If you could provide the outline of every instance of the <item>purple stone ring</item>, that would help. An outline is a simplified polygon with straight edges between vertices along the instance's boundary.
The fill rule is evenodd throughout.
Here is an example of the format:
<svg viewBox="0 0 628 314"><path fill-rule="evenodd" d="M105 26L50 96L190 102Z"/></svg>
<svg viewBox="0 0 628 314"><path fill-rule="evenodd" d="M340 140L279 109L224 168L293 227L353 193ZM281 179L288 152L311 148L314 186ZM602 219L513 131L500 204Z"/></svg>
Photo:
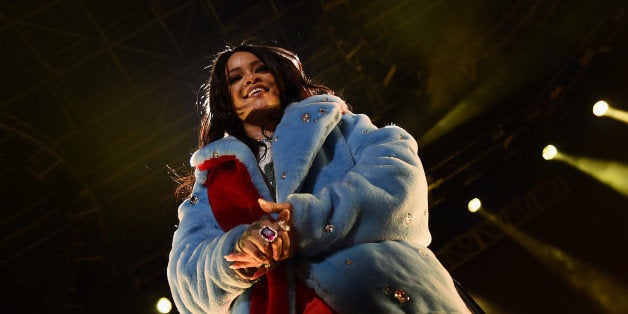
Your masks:
<svg viewBox="0 0 628 314"><path fill-rule="evenodd" d="M274 242L277 237L277 231L267 226L264 226L259 232L260 236L267 242L272 243L270 242Z"/></svg>

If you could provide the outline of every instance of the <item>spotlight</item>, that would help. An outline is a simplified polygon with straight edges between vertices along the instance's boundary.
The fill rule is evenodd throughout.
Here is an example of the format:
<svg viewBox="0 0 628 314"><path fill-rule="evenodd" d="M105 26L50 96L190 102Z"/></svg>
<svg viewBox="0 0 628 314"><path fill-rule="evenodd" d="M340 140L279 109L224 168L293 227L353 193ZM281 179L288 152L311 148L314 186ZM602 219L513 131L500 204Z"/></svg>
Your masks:
<svg viewBox="0 0 628 314"><path fill-rule="evenodd" d="M478 212L476 211L480 210L482 205L480 200L478 198L474 198L468 202L468 210L473 213Z"/></svg>
<svg viewBox="0 0 628 314"><path fill-rule="evenodd" d="M546 160L550 160L554 159L558 152L557 148L555 146L551 145L547 145L543 150L542 153L542 157Z"/></svg>
<svg viewBox="0 0 628 314"><path fill-rule="evenodd" d="M598 116L602 116L606 114L609 108L608 102L601 100L597 102L596 102L593 107L593 111L594 115Z"/></svg>
<svg viewBox="0 0 628 314"><path fill-rule="evenodd" d="M603 116L612 118L625 123L628 123L628 112L610 106L606 101L601 100L596 102L593 107L593 111L594 115L599 116Z"/></svg>
<svg viewBox="0 0 628 314"><path fill-rule="evenodd" d="M159 299L156 306L159 313L170 313L172 309L172 304L170 300L167 298L163 297Z"/></svg>

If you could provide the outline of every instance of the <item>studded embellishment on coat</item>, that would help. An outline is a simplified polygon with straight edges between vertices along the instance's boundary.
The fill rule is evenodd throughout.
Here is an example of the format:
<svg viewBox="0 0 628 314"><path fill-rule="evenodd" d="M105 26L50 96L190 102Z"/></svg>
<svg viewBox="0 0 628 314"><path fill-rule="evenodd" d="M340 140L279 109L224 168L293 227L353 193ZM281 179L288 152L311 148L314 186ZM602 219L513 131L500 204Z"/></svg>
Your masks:
<svg viewBox="0 0 628 314"><path fill-rule="evenodd" d="M324 231L327 233L330 233L334 231L334 225L330 224L329 224L324 227Z"/></svg>
<svg viewBox="0 0 628 314"><path fill-rule="evenodd" d="M198 197L196 196L192 196L190 199L190 203L194 205L195 204L198 202Z"/></svg>
<svg viewBox="0 0 628 314"><path fill-rule="evenodd" d="M281 179L285 179L287 177L287 173L286 172L282 172L280 176Z"/></svg>
<svg viewBox="0 0 628 314"><path fill-rule="evenodd" d="M412 299L410 297L405 290L401 289L396 289L394 290L387 286L383 288L384 293L392 298L399 303L403 304L408 302Z"/></svg>
<svg viewBox="0 0 628 314"><path fill-rule="evenodd" d="M324 96L322 99L323 102L327 102L328 101L328 97Z"/></svg>
<svg viewBox="0 0 628 314"><path fill-rule="evenodd" d="M306 123L310 122L311 115L309 113L306 113L302 114L301 118L304 123Z"/></svg>
<svg viewBox="0 0 628 314"><path fill-rule="evenodd" d="M421 248L422 249L419 249L420 256L421 255L425 257L429 255L428 254L425 250Z"/></svg>
<svg viewBox="0 0 628 314"><path fill-rule="evenodd" d="M351 265L353 263L352 259L346 259L345 262L346 265Z"/></svg>
<svg viewBox="0 0 628 314"><path fill-rule="evenodd" d="M409 302L411 298L408 295L405 290L401 289L399 289L394 291L393 296L399 303L403 304Z"/></svg>
<svg viewBox="0 0 628 314"><path fill-rule="evenodd" d="M212 154L213 157L218 157L219 155L218 151L214 150Z"/></svg>
<svg viewBox="0 0 628 314"><path fill-rule="evenodd" d="M409 212L404 219L404 223L407 225L408 225L412 222L413 218L411 214Z"/></svg>
<svg viewBox="0 0 628 314"><path fill-rule="evenodd" d="M320 115L326 115L327 113L327 109L323 108L320 108L319 111Z"/></svg>

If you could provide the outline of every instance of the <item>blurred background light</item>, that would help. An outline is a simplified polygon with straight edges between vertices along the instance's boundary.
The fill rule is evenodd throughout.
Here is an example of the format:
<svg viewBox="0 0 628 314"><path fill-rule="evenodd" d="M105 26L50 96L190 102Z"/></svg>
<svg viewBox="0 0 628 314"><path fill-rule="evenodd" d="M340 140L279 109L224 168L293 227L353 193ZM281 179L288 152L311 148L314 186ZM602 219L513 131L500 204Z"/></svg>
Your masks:
<svg viewBox="0 0 628 314"><path fill-rule="evenodd" d="M171 301L167 298L164 297L159 299L156 306L159 313L170 313L172 309L172 305Z"/></svg>
<svg viewBox="0 0 628 314"><path fill-rule="evenodd" d="M558 152L557 148L553 145L548 145L543 149L542 153L542 157L546 160L551 160L555 158Z"/></svg>
<svg viewBox="0 0 628 314"><path fill-rule="evenodd" d="M599 100L601 101L596 102L593 107L593 111L594 115L598 116L602 116L605 115L608 110L609 106L607 102L603 100Z"/></svg>
<svg viewBox="0 0 628 314"><path fill-rule="evenodd" d="M468 202L468 210L473 213L478 212L476 211L480 210L482 205L480 200L478 198L474 198Z"/></svg>

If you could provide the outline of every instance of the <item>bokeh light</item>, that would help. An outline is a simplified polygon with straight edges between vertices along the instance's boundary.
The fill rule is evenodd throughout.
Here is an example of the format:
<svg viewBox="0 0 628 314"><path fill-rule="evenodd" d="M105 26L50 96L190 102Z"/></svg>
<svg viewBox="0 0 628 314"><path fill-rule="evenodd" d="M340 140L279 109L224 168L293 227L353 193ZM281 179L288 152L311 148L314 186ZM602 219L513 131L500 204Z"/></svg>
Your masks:
<svg viewBox="0 0 628 314"><path fill-rule="evenodd" d="M172 309L172 305L171 301L167 298L164 297L159 299L156 306L159 313L170 313Z"/></svg>
<svg viewBox="0 0 628 314"><path fill-rule="evenodd" d="M553 145L548 145L543 149L542 153L542 157L546 160L551 160L555 158L558 152L557 148Z"/></svg>
<svg viewBox="0 0 628 314"><path fill-rule="evenodd" d="M468 202L468 210L473 213L477 212L481 207L482 206L481 202L478 198L474 198Z"/></svg>
<svg viewBox="0 0 628 314"><path fill-rule="evenodd" d="M597 102L596 102L593 107L593 111L594 115L598 116L602 116L608 112L609 106L607 102L602 100L601 100Z"/></svg>

